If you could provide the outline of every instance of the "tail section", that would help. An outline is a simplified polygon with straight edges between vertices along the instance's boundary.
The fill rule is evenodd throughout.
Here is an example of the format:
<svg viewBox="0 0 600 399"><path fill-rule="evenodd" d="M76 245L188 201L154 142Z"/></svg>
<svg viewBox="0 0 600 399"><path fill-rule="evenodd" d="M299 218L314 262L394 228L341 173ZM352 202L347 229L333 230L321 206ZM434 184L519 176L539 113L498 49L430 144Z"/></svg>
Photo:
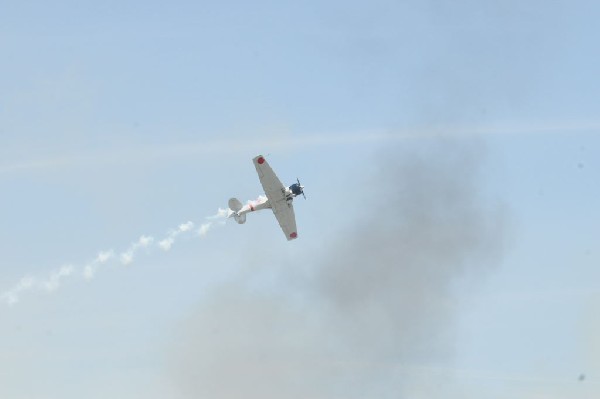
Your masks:
<svg viewBox="0 0 600 399"><path fill-rule="evenodd" d="M242 209L243 206L241 202L236 198L230 198L228 204L230 209L235 213Z"/></svg>
<svg viewBox="0 0 600 399"><path fill-rule="evenodd" d="M233 216L235 220L238 224L242 224L245 223L246 219L246 214L241 214L241 216L238 212L242 209L243 206L241 202L236 198L231 198L228 203L229 207L233 212L229 217Z"/></svg>

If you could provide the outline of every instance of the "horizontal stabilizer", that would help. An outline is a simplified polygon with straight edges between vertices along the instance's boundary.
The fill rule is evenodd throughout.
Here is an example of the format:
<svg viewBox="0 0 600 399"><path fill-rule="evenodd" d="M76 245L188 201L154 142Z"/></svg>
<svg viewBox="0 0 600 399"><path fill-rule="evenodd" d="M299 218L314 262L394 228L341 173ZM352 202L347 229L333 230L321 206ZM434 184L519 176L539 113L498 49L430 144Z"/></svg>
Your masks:
<svg viewBox="0 0 600 399"><path fill-rule="evenodd" d="M239 224L244 224L246 221L246 214L243 214L239 215L236 213L233 214L235 221Z"/></svg>
<svg viewBox="0 0 600 399"><path fill-rule="evenodd" d="M236 198L230 198L228 204L229 208L234 212L237 212L242 209L243 206L241 202Z"/></svg>

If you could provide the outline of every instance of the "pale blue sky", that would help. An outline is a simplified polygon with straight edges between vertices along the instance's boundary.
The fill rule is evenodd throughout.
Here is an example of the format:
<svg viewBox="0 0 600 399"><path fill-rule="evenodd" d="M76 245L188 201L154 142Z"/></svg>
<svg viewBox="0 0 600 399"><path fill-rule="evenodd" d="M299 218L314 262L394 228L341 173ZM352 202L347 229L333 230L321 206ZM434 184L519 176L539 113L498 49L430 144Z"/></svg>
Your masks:
<svg viewBox="0 0 600 399"><path fill-rule="evenodd" d="M482 1L260 2L72 2L0 2L0 253L0 293L9 291L26 275L45 281L65 264L76 268L53 293L26 289L13 306L0 305L0 397L13 399L249 397L532 398L596 398L600 392L600 293L598 265L600 155L598 5L592 1ZM407 356L352 347L353 332L344 337L343 323L324 319L331 315L318 291L322 268L345 255L344 239L372 221L376 224L404 211L385 208L396 203L391 165L420 153L436 172L451 159L474 154L473 203L483 221L502 224L472 264L443 280L439 315L402 319L422 333ZM132 265L124 266L115 257L100 265L94 279L86 282L80 271L103 250L121 254L143 234L160 241L181 224L192 220L197 228L233 195L245 201L262 193L250 159L264 153L284 184L302 179L308 199L295 201L300 239L287 243L269 212L250 215L245 226L213 224L205 238L193 232L180 233L169 252L155 246L137 251ZM373 342L388 325L383 322L361 332ZM385 331L410 349L413 345L402 329ZM390 179L390 190L384 189L375 176ZM277 359L279 366L270 370L267 359Z"/></svg>

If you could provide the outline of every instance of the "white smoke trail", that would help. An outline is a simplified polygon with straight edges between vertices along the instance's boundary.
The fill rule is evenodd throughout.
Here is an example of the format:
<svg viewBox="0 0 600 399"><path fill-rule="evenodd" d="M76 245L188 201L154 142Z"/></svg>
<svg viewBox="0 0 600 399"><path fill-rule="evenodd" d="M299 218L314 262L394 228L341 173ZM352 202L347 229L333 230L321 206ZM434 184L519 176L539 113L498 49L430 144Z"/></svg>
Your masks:
<svg viewBox="0 0 600 399"><path fill-rule="evenodd" d="M92 261L84 266L83 273L85 280L91 280L94 276L99 265L105 263L109 260L115 256L113 249L105 252L99 252L96 258Z"/></svg>
<svg viewBox="0 0 600 399"><path fill-rule="evenodd" d="M57 270L52 272L47 280L39 281L31 276L25 276L11 289L2 294L0 298L9 305L13 305L18 302L21 294L25 291L35 289L42 290L49 293L55 291L60 287L62 279L69 276L74 272L75 268L70 265L64 265Z"/></svg>
<svg viewBox="0 0 600 399"><path fill-rule="evenodd" d="M216 222L219 225L224 225L227 219L232 213L231 209L227 208L228 209L219 208L216 214L205 218L209 221L202 224L196 232L198 236L202 237L202 238L206 236L208 232ZM220 219L226 219L224 220L218 220Z"/></svg>
<svg viewBox="0 0 600 399"><path fill-rule="evenodd" d="M29 276L25 276L10 290L4 293L1 297L8 305L13 305L18 302L20 293L23 291L31 289L35 283L34 277Z"/></svg>
<svg viewBox="0 0 600 399"><path fill-rule="evenodd" d="M166 251L170 250L170 249L175 241L176 237L182 233L188 232L194 227L194 223L190 221L189 222L179 225L177 229L170 231L167 237L159 242L158 245L162 250Z"/></svg>
<svg viewBox="0 0 600 399"><path fill-rule="evenodd" d="M46 281L42 282L42 286L49 292L52 292L58 289L60 285L60 281L62 278L70 276L74 272L74 267L70 265L64 265L57 271L51 274L50 278Z"/></svg>
<svg viewBox="0 0 600 399"><path fill-rule="evenodd" d="M214 220L218 219L227 218L231 215L232 211L228 208L224 209L222 208L218 208L218 210L216 214L211 216L206 217L207 220Z"/></svg>
<svg viewBox="0 0 600 399"><path fill-rule="evenodd" d="M134 255L139 249L147 247L154 241L154 237L142 235L136 242L132 243L126 251L120 255L120 260L123 265L127 265L133 262Z"/></svg>
<svg viewBox="0 0 600 399"><path fill-rule="evenodd" d="M138 251L142 249L150 250L154 244L163 251L169 251L176 240L182 234L192 232L195 226L194 222L188 221L169 231L165 238L156 242L153 236L143 235L130 244L128 248L117 256L115 250L99 251L95 258L82 266L80 275L86 281L91 281L95 276L100 266L116 259L122 265L131 265ZM19 302L24 292L33 290L48 293L53 293L59 289L64 279L76 274L78 267L69 264L62 266L53 272L45 279L41 279L28 275L23 277L10 289L0 295L0 300L11 306ZM205 220L196 231L198 236L205 237L214 224L223 225L231 210L219 208L216 214L206 217Z"/></svg>
<svg viewBox="0 0 600 399"><path fill-rule="evenodd" d="M199 236L203 237L206 236L212 225L212 222L208 222L201 225L197 232Z"/></svg>

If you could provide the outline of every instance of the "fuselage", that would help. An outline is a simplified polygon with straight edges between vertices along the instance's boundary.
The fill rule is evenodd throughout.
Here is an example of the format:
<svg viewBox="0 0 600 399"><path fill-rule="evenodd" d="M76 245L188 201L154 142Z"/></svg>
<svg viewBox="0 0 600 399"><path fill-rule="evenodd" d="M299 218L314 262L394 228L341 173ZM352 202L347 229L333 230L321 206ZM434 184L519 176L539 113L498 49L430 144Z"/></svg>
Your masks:
<svg viewBox="0 0 600 399"><path fill-rule="evenodd" d="M248 213L264 209L271 208L268 198L265 196L260 196L255 201L250 201L245 205L237 212L238 216Z"/></svg>
<svg viewBox="0 0 600 399"><path fill-rule="evenodd" d="M255 201L250 201L245 205L238 211L237 210L237 215L240 216L250 212L271 208L271 204L269 203L269 199L265 196L260 195ZM290 186L285 188L285 196L287 201L293 201L293 198L303 193L303 187L299 184L295 183Z"/></svg>

